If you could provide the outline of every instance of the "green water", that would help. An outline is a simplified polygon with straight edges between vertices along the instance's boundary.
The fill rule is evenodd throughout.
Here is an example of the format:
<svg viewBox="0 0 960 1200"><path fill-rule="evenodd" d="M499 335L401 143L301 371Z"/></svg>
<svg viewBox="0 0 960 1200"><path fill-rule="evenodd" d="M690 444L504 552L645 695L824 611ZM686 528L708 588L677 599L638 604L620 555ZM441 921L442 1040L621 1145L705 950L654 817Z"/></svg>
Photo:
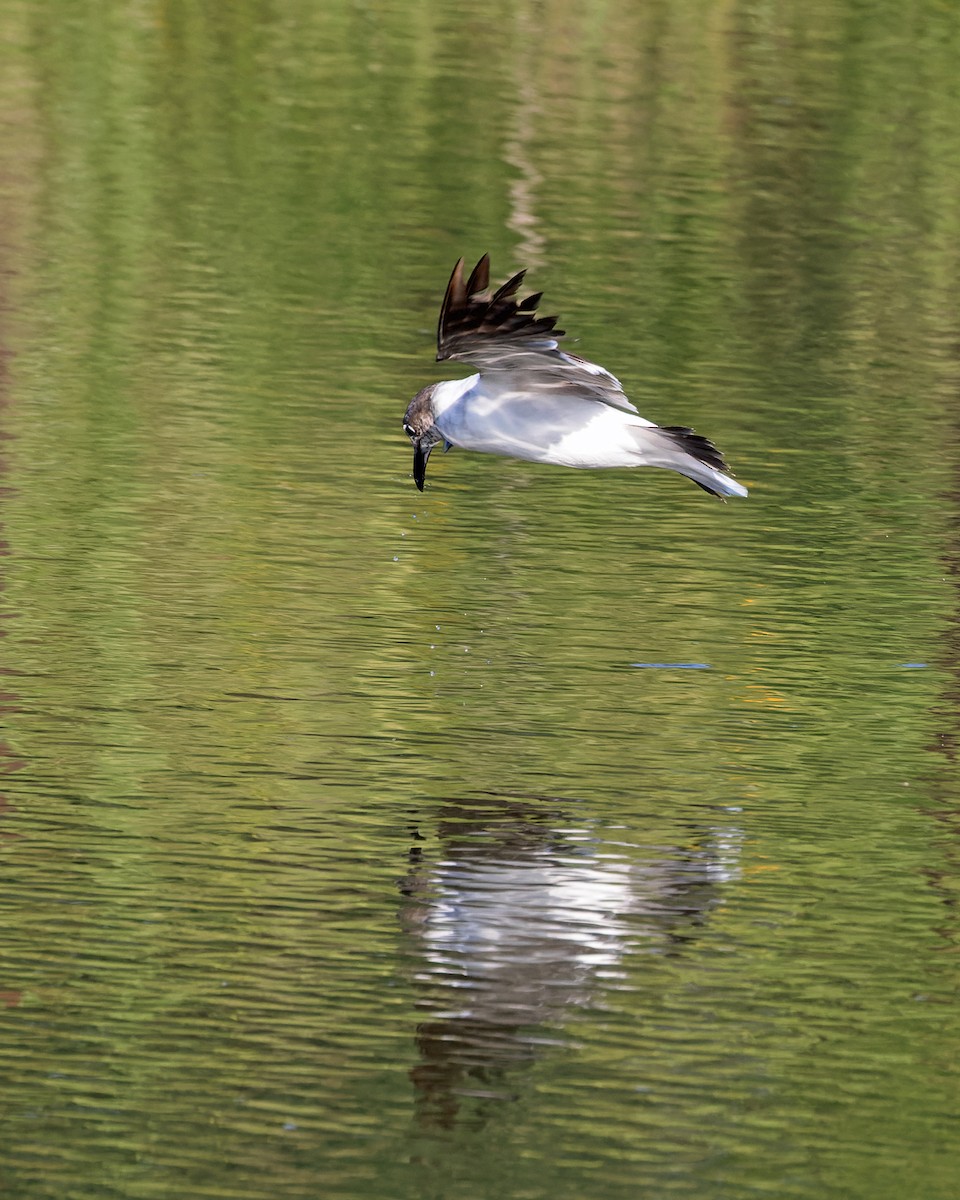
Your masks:
<svg viewBox="0 0 960 1200"><path fill-rule="evenodd" d="M733 1200L953 1200L960 1192L960 1008L957 1003L960 836L960 18L944 3L503 2L396 0L207 4L0 0L0 430L3 434L0 872L0 1190L6 1198L80 1198ZM459 452L432 458L426 493L417 493L400 418L412 393L445 373L432 362L435 315L452 262L490 251L498 279L524 265L583 353L615 371L645 416L713 437L752 496L723 506L667 472L573 472Z"/></svg>

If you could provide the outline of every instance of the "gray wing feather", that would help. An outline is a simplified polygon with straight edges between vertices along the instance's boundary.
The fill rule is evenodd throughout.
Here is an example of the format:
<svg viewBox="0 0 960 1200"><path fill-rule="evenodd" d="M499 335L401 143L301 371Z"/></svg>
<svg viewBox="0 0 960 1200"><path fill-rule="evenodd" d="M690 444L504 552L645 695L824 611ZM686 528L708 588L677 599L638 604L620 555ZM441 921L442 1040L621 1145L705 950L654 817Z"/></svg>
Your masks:
<svg viewBox="0 0 960 1200"><path fill-rule="evenodd" d="M438 361L452 359L470 364L492 383L490 376L498 372L510 372L511 387L557 398L575 396L593 399L626 412L637 413L637 409L625 396L620 382L604 368L559 349L558 340L566 334L556 327L557 316L537 317L535 311L542 294L533 294L518 302L515 298L526 272L517 272L490 296L489 291L489 256L485 254L465 282L463 258L454 267L442 304L438 328Z"/></svg>

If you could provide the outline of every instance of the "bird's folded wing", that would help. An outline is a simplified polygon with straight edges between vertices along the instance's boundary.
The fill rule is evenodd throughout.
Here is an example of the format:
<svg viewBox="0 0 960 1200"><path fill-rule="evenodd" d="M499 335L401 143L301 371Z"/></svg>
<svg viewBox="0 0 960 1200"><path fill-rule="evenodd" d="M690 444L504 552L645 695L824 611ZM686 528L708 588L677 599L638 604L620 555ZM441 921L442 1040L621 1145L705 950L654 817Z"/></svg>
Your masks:
<svg viewBox="0 0 960 1200"><path fill-rule="evenodd" d="M536 308L542 293L533 294L518 302L515 298L526 272L519 272L489 295L489 255L484 255L465 282L463 258L457 262L448 284L439 319L437 360L455 359L472 365L486 377L497 372L510 372L511 386L542 395L577 396L596 400L632 414L638 412L624 394L620 382L604 368L559 349L557 340L566 335L556 327L557 316L536 317Z"/></svg>

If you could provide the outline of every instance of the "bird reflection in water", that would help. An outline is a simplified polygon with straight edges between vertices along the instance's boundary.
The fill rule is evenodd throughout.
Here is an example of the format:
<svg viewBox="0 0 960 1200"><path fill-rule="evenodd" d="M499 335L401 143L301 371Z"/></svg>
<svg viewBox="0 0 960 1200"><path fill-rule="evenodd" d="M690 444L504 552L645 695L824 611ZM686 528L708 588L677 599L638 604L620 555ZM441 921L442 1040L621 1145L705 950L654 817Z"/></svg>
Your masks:
<svg viewBox="0 0 960 1200"><path fill-rule="evenodd" d="M401 890L406 898L401 917L410 942L422 1018L416 1029L419 1060L412 1070L422 1125L449 1128L468 1120L481 1120L489 1106L513 1100L523 1072L548 1046L563 1043L562 1026L568 1011L602 1003L603 993L625 985L625 958L632 952L680 953L720 899L720 886L735 875L740 834L724 809L700 828L678 827L684 845L649 848L617 844L615 831L587 827L566 802L557 799L498 795L447 803L440 812L434 851L418 830Z"/></svg>

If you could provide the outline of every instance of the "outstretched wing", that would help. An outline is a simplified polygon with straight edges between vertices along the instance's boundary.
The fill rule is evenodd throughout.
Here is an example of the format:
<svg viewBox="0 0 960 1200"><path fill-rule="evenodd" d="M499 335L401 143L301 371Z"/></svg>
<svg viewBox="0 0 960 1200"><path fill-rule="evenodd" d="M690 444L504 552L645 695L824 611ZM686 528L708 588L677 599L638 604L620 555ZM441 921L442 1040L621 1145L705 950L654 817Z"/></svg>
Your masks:
<svg viewBox="0 0 960 1200"><path fill-rule="evenodd" d="M557 316L536 317L536 308L543 293L535 293L518 302L516 296L527 272L519 271L493 293L489 293L489 256L485 254L464 282L464 259L458 260L449 281L440 312L437 361L452 359L471 364L486 378L497 372L510 372L512 389L546 395L587 397L635 414L637 410L627 399L618 380L604 368L559 349L558 341L566 334L556 327Z"/></svg>

